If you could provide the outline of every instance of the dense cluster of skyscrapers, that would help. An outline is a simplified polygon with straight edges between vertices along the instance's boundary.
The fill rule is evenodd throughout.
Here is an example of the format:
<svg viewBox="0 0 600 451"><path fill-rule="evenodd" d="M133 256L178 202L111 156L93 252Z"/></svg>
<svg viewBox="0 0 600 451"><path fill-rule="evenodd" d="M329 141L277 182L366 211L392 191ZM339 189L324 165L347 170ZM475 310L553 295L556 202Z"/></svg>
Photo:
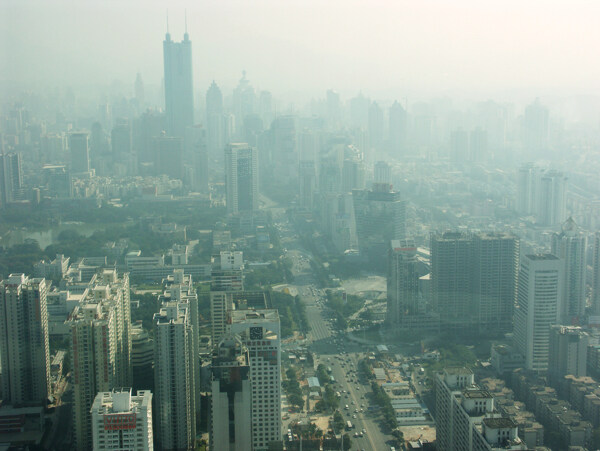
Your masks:
<svg viewBox="0 0 600 451"><path fill-rule="evenodd" d="M289 188L295 194L294 219L319 246L345 263L387 273L386 329L394 333L457 334L488 338L510 338L512 345L491 356L509 366L547 375L551 384L560 385L566 376L585 377L594 340L584 328L600 325L600 231L591 239L568 213L583 215L589 224L600 221L600 213L581 214L590 203L587 199L568 202L569 176L545 163L524 163L514 172L515 192L495 192L495 179L505 181L507 176L477 165L504 159L508 109L493 103L478 104L478 120L440 120L432 104L417 103L409 115L407 102L388 105L357 94L343 107L340 95L331 89L305 118L291 110L279 115L270 92L255 90L244 72L231 96L225 96L214 80L206 91L202 125L195 106L191 41L186 29L182 42L175 42L168 31L163 42L164 111L149 109L141 74L136 77L132 102L121 106L123 116L108 121L108 104L103 104L89 130L61 123L61 132L29 129L26 110L16 107L4 121L0 138L0 207L42 204L44 197L58 202L75 199L109 200L115 206L130 195L168 201L175 195L203 203L206 208L222 207L232 225L265 235L263 204ZM180 267L188 265L187 245L175 244L167 275L163 257L146 257L134 252L125 257L125 271L106 267L106 259L89 267L72 265L64 256L35 265L34 277L15 272L0 282L0 348L2 404L18 408L46 406L54 391L49 340L51 334L68 338L73 394L73 443L77 449L187 450L195 447L202 418L208 417L209 448L216 451L265 451L281 439L282 332L279 312L273 308L268 291L246 289L243 251L228 249L212 253L211 262L195 270L209 270L210 335L208 361L201 362L199 298L192 275ZM476 384L471 369L449 367L435 377L437 440L439 450L526 449L515 422L497 410L493 394ZM404 187L430 201L434 193L464 189L452 176L473 173L473 185L483 178L498 211L519 225L505 231L500 226L463 226L449 213L459 202L418 218L455 226L442 228L417 225L419 210L410 205ZM150 331L131 322L130 271L152 266L163 277ZM549 110L537 100L526 107L519 123L520 143L536 161L545 156L549 147ZM406 181L388 161L401 160L408 167L419 159L443 160L448 177L434 188L425 177ZM27 186L18 140L37 142L45 163ZM205 408L207 390L211 392L210 410Z"/></svg>
<svg viewBox="0 0 600 451"><path fill-rule="evenodd" d="M520 253L520 240L516 236L505 233L479 233L449 232L431 235L430 255L423 249L419 250L411 240L391 241L388 258L388 298L387 321L393 327L408 330L430 329L442 331L453 331L491 337L514 331L515 348L524 358L524 367L538 371L548 370L549 348L551 326L558 325L568 326L594 324L597 307L595 301L597 294L592 295L590 306L586 306L587 244L586 236L570 217L562 226L561 231L551 234L551 253ZM597 271L597 243L594 255L594 275ZM590 283L595 286L597 279L596 274ZM425 263L430 259L430 269Z"/></svg>

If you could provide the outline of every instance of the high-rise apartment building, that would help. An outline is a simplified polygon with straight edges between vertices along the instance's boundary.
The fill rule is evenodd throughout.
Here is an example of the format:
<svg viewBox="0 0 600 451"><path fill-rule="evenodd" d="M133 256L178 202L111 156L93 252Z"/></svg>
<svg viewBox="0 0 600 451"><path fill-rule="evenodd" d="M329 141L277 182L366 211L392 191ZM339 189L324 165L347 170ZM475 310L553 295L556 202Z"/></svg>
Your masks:
<svg viewBox="0 0 600 451"><path fill-rule="evenodd" d="M392 178L392 174L391 167L387 162L383 161L377 161L374 166L374 177L373 184L384 184L391 185Z"/></svg>
<svg viewBox="0 0 600 451"><path fill-rule="evenodd" d="M74 132L70 134L68 139L70 156L70 167L71 173L85 173L90 171L89 135L87 132Z"/></svg>
<svg viewBox="0 0 600 451"><path fill-rule="evenodd" d="M536 198L537 180L539 176L539 169L535 167L532 163L527 163L520 167L517 173L517 188L516 211L522 215L531 215L536 213Z"/></svg>
<svg viewBox="0 0 600 451"><path fill-rule="evenodd" d="M551 252L562 260L564 265L563 310L561 313L561 323L577 325L581 323L585 314L586 300L586 283L587 261L586 257L587 239L585 233L584 235L571 217L562 226L560 233L553 234L552 239L552 248Z"/></svg>
<svg viewBox="0 0 600 451"><path fill-rule="evenodd" d="M553 226L561 224L567 219L566 214L566 203L568 179L562 172L550 170L544 173L540 178L536 195L537 213L536 217L537 221L540 225Z"/></svg>
<svg viewBox="0 0 600 451"><path fill-rule="evenodd" d="M136 395L132 395L131 389L127 388L97 393L91 408L93 447L94 451L128 450L133 451L150 451L154 449L153 441L152 408L152 393L148 391L138 391Z"/></svg>
<svg viewBox="0 0 600 451"><path fill-rule="evenodd" d="M345 193L352 192L352 190L357 189L361 190L365 188L365 182L366 172L363 154L359 149L352 145L349 145L344 150L344 160L342 164L342 192Z"/></svg>
<svg viewBox="0 0 600 451"><path fill-rule="evenodd" d="M455 409L453 404L454 392L459 392L468 387L473 386L474 382L474 374L470 369L459 367L446 367L442 374L436 375L436 445L442 450L452 450L455 442L454 437L454 428L453 428Z"/></svg>
<svg viewBox="0 0 600 451"><path fill-rule="evenodd" d="M16 200L21 197L21 193L23 186L23 180L22 161L20 153L13 153L1 154L0 152L0 207Z"/></svg>
<svg viewBox="0 0 600 451"><path fill-rule="evenodd" d="M423 312L419 287L419 263L416 256L416 246L412 240L392 240L389 252L388 259L387 294L387 312L386 321L391 325L398 327L402 327L405 322L406 317L414 316Z"/></svg>
<svg viewBox="0 0 600 451"><path fill-rule="evenodd" d="M528 162L520 168L517 174L517 187L516 210L523 215L533 215L539 225L548 226L554 226L562 223L567 219L566 214L566 197L568 182L567 177L561 172L553 170L543 170Z"/></svg>
<svg viewBox="0 0 600 451"><path fill-rule="evenodd" d="M512 420L496 411L494 399L490 393L474 384L473 372L465 368L448 367L441 373L436 375L436 449L443 451L488 451L504 449L519 450L529 449L518 436L518 425Z"/></svg>
<svg viewBox="0 0 600 451"><path fill-rule="evenodd" d="M2 397L4 403L16 405L31 404L44 405L48 397L50 370L47 305L46 299L49 286L43 278L30 278L22 274L12 274L0 283L0 359L2 371L1 377Z"/></svg>
<svg viewBox="0 0 600 451"><path fill-rule="evenodd" d="M512 330L513 309L516 301L519 264L519 239L508 233L499 233L478 233L473 235L473 254L471 270L473 297L475 312L475 320L481 332L508 332Z"/></svg>
<svg viewBox="0 0 600 451"><path fill-rule="evenodd" d="M226 291L211 291L210 294L211 316L211 339L213 346L216 346L226 331L227 312L231 309L231 299Z"/></svg>
<svg viewBox="0 0 600 451"><path fill-rule="evenodd" d="M131 386L132 373L131 362L131 311L130 292L129 273L122 273L120 276L115 269L102 269L97 274L96 283L98 284L94 290L95 299L108 299L115 305L118 331L117 338L117 361L120 373L117 381L120 386Z"/></svg>
<svg viewBox="0 0 600 451"><path fill-rule="evenodd" d="M72 344L74 403L73 409L74 425L74 438L77 449L83 450L92 448L92 437L90 411L94 398L99 391L107 391L122 384L115 383L118 378L117 371L117 329L116 310L110 306L102 303L88 303L74 309L70 319Z"/></svg>
<svg viewBox="0 0 600 451"><path fill-rule="evenodd" d="M281 411L281 344L280 321L277 310L271 309L243 309L229 311L229 335L239 335L249 353L251 386L252 390L252 449L256 451L266 451L271 443L281 441L281 430L282 426Z"/></svg>
<svg viewBox="0 0 600 451"><path fill-rule="evenodd" d="M178 43L171 40L171 36L168 31L163 42L164 66L164 84L167 125L167 135L182 138L184 137L185 128L194 124L192 60L192 44L186 30L183 41Z"/></svg>
<svg viewBox="0 0 600 451"><path fill-rule="evenodd" d="M232 143L227 146L225 150L225 172L226 194L227 212L231 214L236 214L240 212L250 212L258 210L259 206L258 177L258 156L257 149L249 146L244 143Z"/></svg>
<svg viewBox="0 0 600 451"><path fill-rule="evenodd" d="M586 376L588 344L591 344L589 335L582 328L575 326L554 325L550 327L548 370L549 382L556 387L566 375L572 375L576 377L582 377Z"/></svg>
<svg viewBox="0 0 600 451"><path fill-rule="evenodd" d="M516 290L519 254L519 241L515 236L504 233L475 233L449 232L441 234L431 234L431 297L434 311L440 315L442 329L473 327L481 333L498 333L512 330L513 307L516 299Z"/></svg>
<svg viewBox="0 0 600 451"><path fill-rule="evenodd" d="M182 138L176 137L169 137L164 135L153 138L155 174L160 175L165 174L174 179L182 179L183 173L183 163L184 159L183 152L183 146L184 142Z"/></svg>
<svg viewBox="0 0 600 451"><path fill-rule="evenodd" d="M102 270L97 276L93 285L89 287L79 306L75 307L67 322L71 332L71 344L74 399L73 413L74 421L74 436L77 449L90 449L92 445L92 430L90 409L97 393L109 391L116 387L131 386L131 327L129 279L127 272L119 278L115 270Z"/></svg>
<svg viewBox="0 0 600 451"><path fill-rule="evenodd" d="M402 200L399 192L393 190L389 183L374 184L372 190L352 190L352 197L359 251L369 257L372 262L376 263L381 261L385 262L385 258L391 240L405 239L406 229L406 201Z"/></svg>
<svg viewBox="0 0 600 451"><path fill-rule="evenodd" d="M235 131L238 139L241 137L243 129L243 125L246 118L255 113L256 105L256 92L246 76L246 71L242 71L242 76L233 92L232 99L234 117Z"/></svg>
<svg viewBox="0 0 600 451"><path fill-rule="evenodd" d="M166 130L166 119L165 114L159 111L151 110L147 110L133 121L132 134L132 146L137 159L141 163L155 163L156 157L154 152L155 148L154 140L157 136L161 136L162 132Z"/></svg>
<svg viewBox="0 0 600 451"><path fill-rule="evenodd" d="M563 302L564 267L562 260L551 254L529 254L521 258L518 285L517 305L514 317L514 338L517 349L525 356L525 369L537 371L546 371L548 366L550 331L551 326L559 323Z"/></svg>
<svg viewBox="0 0 600 451"><path fill-rule="evenodd" d="M196 390L193 358L198 357L193 355L193 329L190 316L189 307L183 303L172 301L163 304L159 313L154 314L155 333L154 337L155 351L155 418L157 441L161 449L170 450L186 450L192 448L195 440L196 420Z"/></svg>
<svg viewBox="0 0 600 451"><path fill-rule="evenodd" d="M111 144L113 156L114 159L120 159L131 153L132 149L132 131L130 122L126 119L119 119L111 131Z"/></svg>
<svg viewBox="0 0 600 451"><path fill-rule="evenodd" d="M252 439L252 384L250 378L250 364L248 350L238 337L229 335L224 337L221 342L215 345L212 358L212 375L211 379L212 397L211 433L210 438L211 449L227 451L243 451L251 449Z"/></svg>
<svg viewBox="0 0 600 451"><path fill-rule="evenodd" d="M210 294L211 316L211 330L213 346L216 346L226 331L227 311L232 308L232 298L228 293L235 292L242 292L244 288L243 283L243 253L239 251L221 251L219 257L213 261L213 268L211 274L211 289Z"/></svg>
<svg viewBox="0 0 600 451"><path fill-rule="evenodd" d="M120 175L137 175L138 165L137 155L133 151L133 144L132 123L129 119L123 118L119 118L116 122L111 131L112 169L112 173Z"/></svg>
<svg viewBox="0 0 600 451"><path fill-rule="evenodd" d="M242 270L244 265L243 256L243 251L220 251L220 270Z"/></svg>
<svg viewBox="0 0 600 451"><path fill-rule="evenodd" d="M228 316L230 311L236 309L249 309L247 308L262 309L270 307L269 296L263 291L228 290L228 291L210 291L211 315L211 341L214 347L220 342L221 338L227 334L228 328Z"/></svg>
<svg viewBox="0 0 600 451"><path fill-rule="evenodd" d="M462 328L473 325L474 306L473 297L473 280L471 271L473 242L469 234L457 232L447 232L442 234L432 234L430 239L431 259L431 297L434 311L440 315L441 327L445 329Z"/></svg>
<svg viewBox="0 0 600 451"><path fill-rule="evenodd" d="M206 140L206 131L201 124L197 124L191 127L187 127L185 131L183 169L183 181L192 190L203 192L208 192L209 180L209 161Z"/></svg>
<svg viewBox="0 0 600 451"><path fill-rule="evenodd" d="M597 231L594 236L594 245L593 266L593 270L592 293L591 306L592 314L596 315L600 315L600 231Z"/></svg>
<svg viewBox="0 0 600 451"><path fill-rule="evenodd" d="M142 326L141 322L132 326L131 330L132 342L131 364L132 368L132 387L134 391L145 390L154 391L154 348L153 341L146 330Z"/></svg>
<svg viewBox="0 0 600 451"><path fill-rule="evenodd" d="M161 304L166 304L170 302L176 302L185 306L188 313L192 337L192 342L190 351L191 357L191 363L193 367L195 406L197 419L199 418L201 409L200 376L200 364L199 351L200 347L199 324L198 297L193 285L191 275L185 275L183 269L176 269L172 275L163 280L164 290L158 299Z"/></svg>
<svg viewBox="0 0 600 451"><path fill-rule="evenodd" d="M244 268L243 257L243 252L239 251L221 251L218 257L212 259L213 266L211 272L211 291L240 291L244 289L243 280L243 272Z"/></svg>
<svg viewBox="0 0 600 451"><path fill-rule="evenodd" d="M291 177L297 177L298 173L298 153L297 149L295 117L290 115L286 115L275 118L271 125L271 129L273 146L271 153L271 161L275 168L273 176L286 180Z"/></svg>

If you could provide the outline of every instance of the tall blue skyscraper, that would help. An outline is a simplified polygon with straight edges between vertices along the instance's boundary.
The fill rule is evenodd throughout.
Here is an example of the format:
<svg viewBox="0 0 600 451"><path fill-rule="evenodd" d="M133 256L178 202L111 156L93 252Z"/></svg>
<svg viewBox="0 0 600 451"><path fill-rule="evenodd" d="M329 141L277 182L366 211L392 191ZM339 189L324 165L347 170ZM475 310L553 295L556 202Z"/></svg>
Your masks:
<svg viewBox="0 0 600 451"><path fill-rule="evenodd" d="M194 111L193 102L193 85L191 43L186 29L183 41L178 43L171 40L171 35L167 32L163 45L164 55L164 68L165 102L167 122L167 132L169 136L184 137L185 128L194 124L193 115Z"/></svg>

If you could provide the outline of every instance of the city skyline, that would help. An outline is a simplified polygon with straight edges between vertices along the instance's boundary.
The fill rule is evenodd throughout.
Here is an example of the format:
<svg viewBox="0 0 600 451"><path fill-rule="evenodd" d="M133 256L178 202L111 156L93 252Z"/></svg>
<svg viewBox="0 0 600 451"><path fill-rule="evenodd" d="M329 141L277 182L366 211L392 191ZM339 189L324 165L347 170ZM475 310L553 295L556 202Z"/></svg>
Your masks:
<svg viewBox="0 0 600 451"><path fill-rule="evenodd" d="M0 436L10 446L66 451L99 449L233 451L322 449L478 451L600 449L600 66L594 53L600 38L600 5L575 0L569 5L556 2L397 1L233 0L208 4L133 0L98 2L7 0L0 6L4 70L0 75Z"/></svg>
<svg viewBox="0 0 600 451"><path fill-rule="evenodd" d="M419 98L425 95L485 96L522 97L526 91L534 96L599 95L599 66L586 56L589 43L600 39L599 32L592 24L600 6L581 1L567 5L537 1L500 7L471 1L453 5L433 2L439 14L431 16L428 2L421 4L375 2L372 6L360 1L319 4L323 14L314 15L315 2L287 2L285 8L272 0L249 4L237 1L200 5L183 2L149 3L132 0L119 4L122 14L115 16L110 8L91 3L73 12L71 0L53 1L51 11L43 3L32 0L25 2L6 1L2 6L10 19L2 28L9 69L0 79L0 83L17 80L35 84L41 81L39 74L54 84L74 84L78 80L109 86L115 80L130 84L138 71L149 84L159 86L162 72L156 57L161 35L167 31L167 8L169 12L169 30L177 40L185 33L184 15L190 37L195 43L194 68L196 92L204 91L214 79L227 89L233 87L242 70L246 70L257 86L269 87L285 97L297 101L307 94L314 96L330 88L338 89L346 96L361 91L376 97ZM555 26L579 31L567 35L547 33ZM29 29L25 39L16 42L19 29ZM97 26L84 22L91 13L98 18ZM113 31L108 36L100 24L110 23ZM54 48L70 48L68 53L56 54ZM502 39L502 30L510 31L511 39ZM399 51L391 55L387 50L391 44ZM64 62L60 65L52 64L57 57ZM56 33L57 29L69 30L68 34ZM76 43L71 39L75 35L80 36ZM47 26L53 22L52 32Z"/></svg>

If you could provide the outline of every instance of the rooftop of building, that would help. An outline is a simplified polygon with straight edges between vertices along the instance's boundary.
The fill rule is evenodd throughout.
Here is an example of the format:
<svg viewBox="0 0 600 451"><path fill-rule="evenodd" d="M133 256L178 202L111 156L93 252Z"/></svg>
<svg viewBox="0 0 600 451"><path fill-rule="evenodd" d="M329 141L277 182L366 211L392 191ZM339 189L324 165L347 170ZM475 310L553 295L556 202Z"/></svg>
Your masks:
<svg viewBox="0 0 600 451"><path fill-rule="evenodd" d="M240 367L249 365L247 355L245 351L237 354L221 355L213 352L212 365L213 368L234 367Z"/></svg>
<svg viewBox="0 0 600 451"><path fill-rule="evenodd" d="M171 322L178 323L185 321L185 314L184 309L180 308L181 303L173 301L169 302L165 302L163 303L159 312L154 314L153 321L158 324L167 324Z"/></svg>
<svg viewBox="0 0 600 451"><path fill-rule="evenodd" d="M79 321L100 320L105 319L106 315L102 308L102 304L95 302L96 303L90 302L76 306L69 317L69 320L74 321Z"/></svg>
<svg viewBox="0 0 600 451"><path fill-rule="evenodd" d="M556 256L552 254L548 253L543 253L545 254L526 254L527 258L533 261L546 261L556 260L560 259Z"/></svg>
<svg viewBox="0 0 600 451"><path fill-rule="evenodd" d="M471 369L464 367L447 367L445 368L444 369L444 373L448 375L470 375L474 373Z"/></svg>
<svg viewBox="0 0 600 451"><path fill-rule="evenodd" d="M572 335L586 334L584 330L579 326L565 325L552 325L550 330L554 330L563 335L569 335L574 334Z"/></svg>
<svg viewBox="0 0 600 451"><path fill-rule="evenodd" d="M464 398L471 399L485 399L492 398L491 394L488 390L469 388L465 390L464 389L463 394Z"/></svg>
<svg viewBox="0 0 600 451"><path fill-rule="evenodd" d="M245 301L247 308L262 309L268 309L271 305L271 300L269 292L265 291L257 290L245 290L241 291L233 292L227 294L230 294L233 301L239 304L240 301Z"/></svg>
<svg viewBox="0 0 600 451"><path fill-rule="evenodd" d="M9 275L7 279L0 281L0 284L5 285L19 285L25 283L29 283L38 284L46 279L42 278L35 278L29 277L22 273L14 273Z"/></svg>
<svg viewBox="0 0 600 451"><path fill-rule="evenodd" d="M308 386L311 388L316 387L320 387L320 385L319 381L317 377L308 377L307 380Z"/></svg>
<svg viewBox="0 0 600 451"><path fill-rule="evenodd" d="M279 320L278 309L248 309L246 310L234 310L230 312L231 323L239 323L247 321L256 322L271 322Z"/></svg>
<svg viewBox="0 0 600 451"><path fill-rule="evenodd" d="M212 350L212 357L213 365L218 364L222 366L247 365L247 349L241 340L237 335L224 335L219 342Z"/></svg>
<svg viewBox="0 0 600 451"><path fill-rule="evenodd" d="M566 375L565 374L564 379L574 385L585 386L592 386L597 387L597 383L595 379L591 377L587 376L575 377L577 376L571 375Z"/></svg>
<svg viewBox="0 0 600 451"><path fill-rule="evenodd" d="M132 395L131 388L117 388L110 392L99 392L96 396L92 408L96 413L103 414L134 412L141 407L149 408L152 396L150 391L138 391L136 395Z"/></svg>
<svg viewBox="0 0 600 451"><path fill-rule="evenodd" d="M434 238L439 241L444 240L448 241L461 240L466 240L470 239L469 235L466 233L458 231L449 231L441 234L437 233L432 235Z"/></svg>
<svg viewBox="0 0 600 451"><path fill-rule="evenodd" d="M516 422L509 418L505 417L487 417L483 419L484 426L494 429L512 428L517 427Z"/></svg>
<svg viewBox="0 0 600 451"><path fill-rule="evenodd" d="M395 251L415 251L416 253L416 246L414 240L410 239L404 239L402 240L391 240L391 248Z"/></svg>
<svg viewBox="0 0 600 451"><path fill-rule="evenodd" d="M482 240L487 240L508 239L514 239L515 237L516 236L509 232L495 231L483 231L485 232L480 232L475 234L476 237Z"/></svg>
<svg viewBox="0 0 600 451"><path fill-rule="evenodd" d="M376 379L381 380L386 379L386 377L385 370L382 368L374 368L373 372L374 372Z"/></svg>

